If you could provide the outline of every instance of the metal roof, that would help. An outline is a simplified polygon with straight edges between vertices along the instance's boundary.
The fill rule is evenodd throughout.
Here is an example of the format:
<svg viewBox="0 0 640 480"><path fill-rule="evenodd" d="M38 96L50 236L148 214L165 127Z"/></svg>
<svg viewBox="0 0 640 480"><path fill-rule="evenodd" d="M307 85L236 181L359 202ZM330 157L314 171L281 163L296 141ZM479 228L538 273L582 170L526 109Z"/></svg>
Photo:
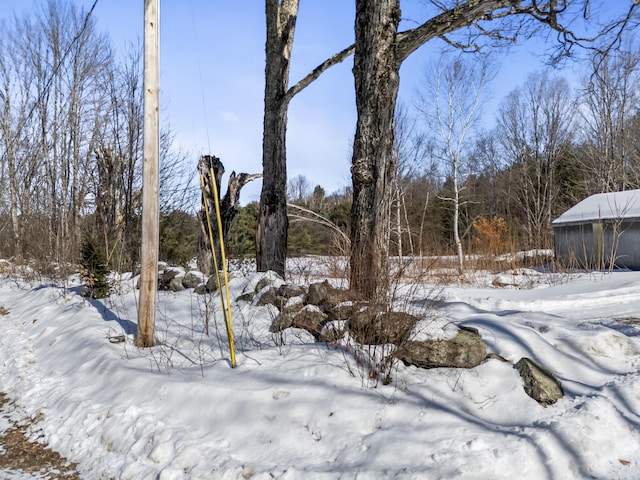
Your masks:
<svg viewBox="0 0 640 480"><path fill-rule="evenodd" d="M573 223L593 222L599 220L618 220L636 218L640 218L640 189L626 191L596 194L589 197L583 200L565 212L551 223L554 225Z"/></svg>

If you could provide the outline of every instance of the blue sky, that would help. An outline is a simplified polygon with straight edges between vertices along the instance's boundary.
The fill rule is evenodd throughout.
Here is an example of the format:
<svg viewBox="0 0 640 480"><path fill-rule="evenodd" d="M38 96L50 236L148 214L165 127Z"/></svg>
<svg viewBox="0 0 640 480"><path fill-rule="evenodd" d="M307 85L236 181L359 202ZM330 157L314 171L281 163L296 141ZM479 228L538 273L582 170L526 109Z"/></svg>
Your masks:
<svg viewBox="0 0 640 480"><path fill-rule="evenodd" d="M194 169L199 155L210 153L219 156L229 171L257 173L261 171L262 124L264 73L264 2L260 0L161 0L161 91L163 120L169 122L180 147L193 153ZM312 185L320 184L329 193L349 185L350 153L356 118L351 58L334 67L294 98L290 106L288 132L288 176L305 175ZM302 0L295 34L290 83L294 83L329 56L352 43L355 2L351 0ZM99 0L94 12L99 30L108 32L117 48L123 51L127 44L143 37L143 0ZM501 55L502 69L495 81L488 109L494 109L504 95L523 82L528 74L542 67L544 48L539 41L513 49L508 56ZM426 64L442 46L441 41L435 41L414 53L405 63L401 71L400 101L409 105L421 81ZM17 13L34 10L37 0L2 0L0 18L8 16L14 8ZM421 20L422 0L403 0L403 18ZM259 180L244 188L242 203L259 199ZM76 0L77 4L89 8L94 0Z"/></svg>

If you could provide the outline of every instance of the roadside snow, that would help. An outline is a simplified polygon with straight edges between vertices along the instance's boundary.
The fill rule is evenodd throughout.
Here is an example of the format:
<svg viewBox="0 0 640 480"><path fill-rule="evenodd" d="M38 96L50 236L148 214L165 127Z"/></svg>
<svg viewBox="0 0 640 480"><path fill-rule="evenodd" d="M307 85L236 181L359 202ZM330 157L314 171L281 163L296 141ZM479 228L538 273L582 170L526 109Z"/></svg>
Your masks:
<svg viewBox="0 0 640 480"><path fill-rule="evenodd" d="M537 288L444 287L439 302L425 310L422 335L448 337L453 323L476 327L491 351L514 363L525 355L542 364L561 380L566 396L552 406L543 408L525 394L519 377L510 363L492 359L472 370L440 369L427 370L397 365L392 385L374 387L349 353L317 343L304 331L288 329L283 344L268 331L276 310L243 302L232 306L238 367L230 369L228 348L218 297L201 297L190 292L160 292L155 333L162 344L142 351L133 345L136 317L135 279L123 280L121 293L103 302L89 302L80 296L77 278L65 288L53 285L17 285L15 281L0 279L0 303L10 314L1 316L0 381L4 390L34 418L41 416L47 443L77 464L84 479L336 479L423 478L478 479L491 478L640 479L640 342L640 272L617 272L560 278L551 274L536 276ZM231 279L232 299L256 285L259 278L255 275ZM405 305L423 307L433 286L414 286ZM205 312L211 312L206 335ZM123 335L124 343L109 342Z"/></svg>

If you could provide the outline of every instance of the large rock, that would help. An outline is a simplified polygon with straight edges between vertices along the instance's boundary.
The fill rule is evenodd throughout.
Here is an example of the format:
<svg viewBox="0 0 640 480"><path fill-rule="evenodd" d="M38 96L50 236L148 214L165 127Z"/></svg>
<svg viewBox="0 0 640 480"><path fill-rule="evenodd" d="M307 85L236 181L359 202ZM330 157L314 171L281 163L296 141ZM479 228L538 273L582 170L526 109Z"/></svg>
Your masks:
<svg viewBox="0 0 640 480"><path fill-rule="evenodd" d="M294 315L292 314L280 312L272 322L271 326L270 331L274 333L278 333L284 331L284 330L293 326L293 319Z"/></svg>
<svg viewBox="0 0 640 480"><path fill-rule="evenodd" d="M304 299L304 295L299 295L301 296L296 296L288 298L285 304L281 307L281 312L287 314L294 315L301 311L305 307ZM276 297L284 299L288 297Z"/></svg>
<svg viewBox="0 0 640 480"><path fill-rule="evenodd" d="M321 307L325 310L333 306L343 302L357 300L360 298L356 293L348 289L344 289L333 287L326 279L325 281L311 284L309 287L306 302L311 305L315 305Z"/></svg>
<svg viewBox="0 0 640 480"><path fill-rule="evenodd" d="M465 368L472 368L482 363L485 359L487 352L486 345L475 329L461 327L457 335L453 339L443 340L407 341L401 344L395 356L408 365L413 365L423 368L450 367Z"/></svg>
<svg viewBox="0 0 640 480"><path fill-rule="evenodd" d="M401 345L406 342L407 338L417 322L418 319L412 315L401 312L386 311L385 307L381 305L366 305L358 309L348 321L347 325L350 336L358 343L366 345L389 344Z"/></svg>
<svg viewBox="0 0 640 480"><path fill-rule="evenodd" d="M278 286L277 295L286 298L287 300L293 297L297 297L305 295L307 292L305 287L297 285L288 284L284 284L279 287Z"/></svg>
<svg viewBox="0 0 640 480"><path fill-rule="evenodd" d="M186 289L184 288L182 281L182 277L174 277L169 283L169 290L175 292L181 291Z"/></svg>
<svg viewBox="0 0 640 480"><path fill-rule="evenodd" d="M367 302L348 300L346 301L342 301L338 303L329 303L325 302L323 305L323 309L331 321L347 320L353 317L359 310L368 305Z"/></svg>
<svg viewBox="0 0 640 480"><path fill-rule="evenodd" d="M273 286L266 286L254 296L252 303L253 306L261 306L272 305L279 309L277 310L282 310L283 306L287 303L287 299L283 297L278 295L278 289Z"/></svg>
<svg viewBox="0 0 640 480"><path fill-rule="evenodd" d="M307 305L293 317L292 326L303 329L311 333L317 339L319 339L324 325L327 321L327 315L322 312L318 307L311 305Z"/></svg>
<svg viewBox="0 0 640 480"><path fill-rule="evenodd" d="M218 289L218 278L215 273L214 274L210 276L205 285L206 285L207 292L216 292ZM219 280L223 281L222 276Z"/></svg>
<svg viewBox="0 0 640 480"><path fill-rule="evenodd" d="M554 403L564 395L561 384L553 374L532 360L525 357L518 361L514 366L522 377L525 393L542 405L546 406Z"/></svg>
<svg viewBox="0 0 640 480"><path fill-rule="evenodd" d="M158 290L170 290L170 284L173 279L180 273L176 270L168 269L158 275Z"/></svg>
<svg viewBox="0 0 640 480"><path fill-rule="evenodd" d="M254 289L256 294L258 293L266 287L269 286L273 285L274 281L274 279L267 276L265 276L258 281Z"/></svg>
<svg viewBox="0 0 640 480"><path fill-rule="evenodd" d="M236 302L238 302L242 301L251 303L253 300L256 294L253 292L247 292L242 294L236 298Z"/></svg>
<svg viewBox="0 0 640 480"><path fill-rule="evenodd" d="M320 306L323 302L328 296L330 292L333 288L326 279L324 282L313 283L309 285L307 299L307 304L313 305Z"/></svg>
<svg viewBox="0 0 640 480"><path fill-rule="evenodd" d="M318 328L322 328L322 326L326 320L326 315L323 314L318 307L312 306L305 306L304 301L305 294L289 298L282 307L281 311L273 321L271 327L271 332L280 332L290 327L304 328L313 334L317 337ZM276 296L277 303L286 297ZM307 310L302 314L303 308Z"/></svg>
<svg viewBox="0 0 640 480"><path fill-rule="evenodd" d="M253 300L253 306L258 306L275 305L277 301L277 290L274 286L267 285L257 292Z"/></svg>
<svg viewBox="0 0 640 480"><path fill-rule="evenodd" d="M197 271L188 271L182 279L182 283L185 288L195 288L199 285L204 281L204 276L201 272Z"/></svg>

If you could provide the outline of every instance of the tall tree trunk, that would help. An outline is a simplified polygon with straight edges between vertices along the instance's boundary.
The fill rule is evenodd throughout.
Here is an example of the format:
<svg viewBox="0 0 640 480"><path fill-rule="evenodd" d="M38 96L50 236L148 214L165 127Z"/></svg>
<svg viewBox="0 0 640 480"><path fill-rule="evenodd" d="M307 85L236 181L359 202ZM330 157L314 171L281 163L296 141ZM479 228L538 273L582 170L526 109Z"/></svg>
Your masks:
<svg viewBox="0 0 640 480"><path fill-rule="evenodd" d="M267 28L265 82L263 154L263 180L260 201L260 208L256 245L257 271L273 270L284 278L285 271L288 225L286 198L287 177L286 170L286 135L288 99L287 95L291 53L298 8L298 0L266 0L266 18Z"/></svg>
<svg viewBox="0 0 640 480"><path fill-rule="evenodd" d="M350 283L352 288L371 300L386 303L389 281L389 250L391 182L395 173L396 163L393 155L394 139L393 123L399 83L399 62L396 56L396 36L400 15L398 0L382 0L374 2L358 0L356 4L354 74L357 112L358 116L354 142L352 163L353 201L351 213L351 268Z"/></svg>
<svg viewBox="0 0 640 480"><path fill-rule="evenodd" d="M283 277L285 273L288 229L287 207L286 142L287 112L289 103L294 96L305 88L330 67L341 62L353 53L354 47L350 46L332 56L319 65L292 87L288 88L291 52L298 10L299 0L266 0L266 24L267 28L265 82L265 103L263 145L263 179L256 242L257 271L273 270Z"/></svg>
<svg viewBox="0 0 640 480"><path fill-rule="evenodd" d="M456 158L453 163L453 174L454 196L453 200L454 206L454 213L453 224L454 240L456 247L456 251L458 262L457 266L459 275L462 275L464 266L463 264L464 260L462 244L459 231L460 213L460 193L458 165L458 161Z"/></svg>

